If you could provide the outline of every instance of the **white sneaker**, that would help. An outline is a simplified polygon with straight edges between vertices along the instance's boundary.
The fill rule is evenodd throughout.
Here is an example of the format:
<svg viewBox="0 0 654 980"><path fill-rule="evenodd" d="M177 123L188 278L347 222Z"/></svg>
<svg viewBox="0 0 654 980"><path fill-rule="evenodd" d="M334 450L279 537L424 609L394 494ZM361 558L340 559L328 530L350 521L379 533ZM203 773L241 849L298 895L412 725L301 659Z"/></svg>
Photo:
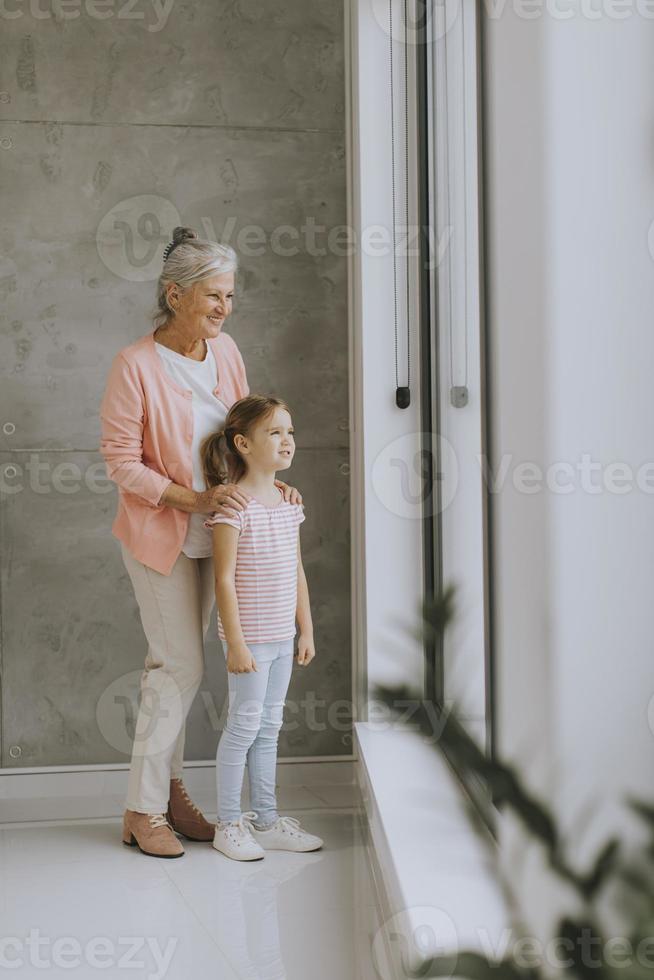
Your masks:
<svg viewBox="0 0 654 980"><path fill-rule="evenodd" d="M265 852L252 836L250 829L249 820L256 818L256 813L249 811L242 814L238 820L232 821L218 821L214 836L213 847L231 859L242 861L250 861L259 860L265 857Z"/></svg>
<svg viewBox="0 0 654 980"><path fill-rule="evenodd" d="M301 852L315 851L321 848L324 842L321 838L305 831L301 828L299 821L295 818L281 815L273 826L265 830L259 830L250 823L250 829L254 840L267 850L283 850Z"/></svg>

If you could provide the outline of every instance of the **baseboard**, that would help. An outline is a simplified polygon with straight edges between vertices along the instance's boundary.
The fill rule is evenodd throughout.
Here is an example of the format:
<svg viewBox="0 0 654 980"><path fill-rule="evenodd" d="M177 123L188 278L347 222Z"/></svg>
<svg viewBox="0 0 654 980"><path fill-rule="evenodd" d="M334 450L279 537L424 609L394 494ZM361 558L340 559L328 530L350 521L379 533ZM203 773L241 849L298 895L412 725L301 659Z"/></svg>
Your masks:
<svg viewBox="0 0 654 980"><path fill-rule="evenodd" d="M0 823L44 821L82 817L87 819L118 816L123 813L127 784L128 767L122 765L114 767L93 768L87 767L77 769L6 772L0 773ZM355 782L354 762L350 759L336 761L331 759L296 762L280 760L277 770L277 785L297 800L296 806L302 806L303 792L308 805L312 797L304 787L354 786ZM210 809L215 799L215 762L185 764L184 781L189 793L197 802Z"/></svg>

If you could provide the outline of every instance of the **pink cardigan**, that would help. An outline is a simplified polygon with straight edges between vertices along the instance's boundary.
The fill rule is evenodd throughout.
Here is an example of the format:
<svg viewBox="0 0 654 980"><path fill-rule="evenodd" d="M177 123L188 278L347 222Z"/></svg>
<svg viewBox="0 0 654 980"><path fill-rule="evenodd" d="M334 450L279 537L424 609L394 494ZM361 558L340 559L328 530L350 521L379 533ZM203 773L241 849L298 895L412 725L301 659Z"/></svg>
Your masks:
<svg viewBox="0 0 654 980"><path fill-rule="evenodd" d="M192 489L191 445L193 432L192 393L175 383L168 375L155 347L154 337L152 332L118 352L112 363L100 411L102 430L100 450L106 462L108 475L119 487L118 510L111 531L138 560L164 575L169 575L185 540L190 515L178 509L158 504L163 492L172 482ZM209 339L218 367L217 385L213 393L229 408L249 392L244 364L236 343L228 334L221 332L216 339Z"/></svg>

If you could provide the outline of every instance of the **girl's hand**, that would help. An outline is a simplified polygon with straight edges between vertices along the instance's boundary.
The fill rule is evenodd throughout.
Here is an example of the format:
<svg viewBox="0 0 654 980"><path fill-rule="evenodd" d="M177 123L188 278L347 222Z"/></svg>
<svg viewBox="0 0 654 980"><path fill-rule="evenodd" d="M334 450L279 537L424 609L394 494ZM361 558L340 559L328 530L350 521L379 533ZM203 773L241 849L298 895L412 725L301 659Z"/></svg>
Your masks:
<svg viewBox="0 0 654 980"><path fill-rule="evenodd" d="M302 504L302 496L297 489L279 480L274 480L275 486L279 487L283 492L285 501L294 504Z"/></svg>
<svg viewBox="0 0 654 980"><path fill-rule="evenodd" d="M198 502L196 513L213 513L222 509L230 516L235 511L240 511L245 509L250 499L248 494L235 484L222 484L197 494Z"/></svg>
<svg viewBox="0 0 654 980"><path fill-rule="evenodd" d="M228 645L227 656L227 671L233 673L244 673L258 671L256 662L246 644L243 643L235 645Z"/></svg>
<svg viewBox="0 0 654 980"><path fill-rule="evenodd" d="M297 663L304 666L309 664L311 660L315 657L315 650L313 637L300 634L298 640Z"/></svg>

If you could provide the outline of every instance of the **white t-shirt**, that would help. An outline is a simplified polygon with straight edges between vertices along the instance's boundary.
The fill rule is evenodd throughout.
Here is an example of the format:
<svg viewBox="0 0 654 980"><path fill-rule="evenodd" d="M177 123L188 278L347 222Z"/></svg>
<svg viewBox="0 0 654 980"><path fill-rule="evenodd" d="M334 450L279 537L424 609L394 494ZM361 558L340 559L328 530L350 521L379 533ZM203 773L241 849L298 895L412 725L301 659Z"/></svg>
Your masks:
<svg viewBox="0 0 654 980"><path fill-rule="evenodd" d="M200 445L207 435L223 427L228 409L213 393L217 383L217 367L214 354L205 340L206 354L202 362L180 354L156 342L155 347L169 376L182 387L192 391L193 433L191 449L193 473L193 490L204 491L206 487L200 457ZM182 549L184 554L193 558L208 557L212 555L212 532L204 526L205 514L190 514L188 529Z"/></svg>

